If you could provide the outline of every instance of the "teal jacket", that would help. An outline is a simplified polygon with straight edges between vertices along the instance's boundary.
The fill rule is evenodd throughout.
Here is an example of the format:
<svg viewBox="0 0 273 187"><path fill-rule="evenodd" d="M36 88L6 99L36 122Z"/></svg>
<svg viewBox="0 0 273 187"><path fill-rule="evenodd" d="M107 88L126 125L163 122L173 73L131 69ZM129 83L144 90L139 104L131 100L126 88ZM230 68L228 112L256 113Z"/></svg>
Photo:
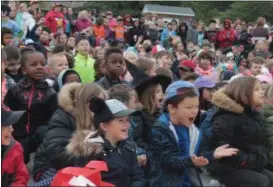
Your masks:
<svg viewBox="0 0 273 187"><path fill-rule="evenodd" d="M85 56L79 53L75 56L75 60L74 69L80 76L82 83L89 83L94 81L95 79L95 71L94 66L95 60L89 57L85 57Z"/></svg>

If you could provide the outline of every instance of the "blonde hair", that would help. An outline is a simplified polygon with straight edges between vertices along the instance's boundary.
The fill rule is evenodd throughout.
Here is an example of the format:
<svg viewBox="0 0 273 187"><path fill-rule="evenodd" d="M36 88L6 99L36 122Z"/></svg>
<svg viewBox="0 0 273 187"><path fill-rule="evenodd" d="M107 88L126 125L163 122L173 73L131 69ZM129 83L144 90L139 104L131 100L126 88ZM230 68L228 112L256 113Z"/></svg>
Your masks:
<svg viewBox="0 0 273 187"><path fill-rule="evenodd" d="M143 70L146 74L147 73L156 65L156 62L148 58L139 58L137 61L139 69Z"/></svg>
<svg viewBox="0 0 273 187"><path fill-rule="evenodd" d="M59 52L61 53L57 53L52 55L48 58L47 64L48 62L48 67L51 67L52 68L56 62L55 58L60 57L65 57L66 58L65 54L63 53L65 52Z"/></svg>
<svg viewBox="0 0 273 187"><path fill-rule="evenodd" d="M265 18L261 17L260 16L257 20L257 26L264 26L265 22L266 22Z"/></svg>
<svg viewBox="0 0 273 187"><path fill-rule="evenodd" d="M102 97L103 99L107 99L108 97L107 92L99 85L95 83L85 83L87 84L83 84L76 89L74 96L74 103L73 103L76 110L74 111L73 115L76 121L77 126L77 130L95 130L94 121L94 116L93 112L90 111L89 107L89 103L92 98L96 96L97 97Z"/></svg>
<svg viewBox="0 0 273 187"><path fill-rule="evenodd" d="M85 18L85 15L88 15L88 12L85 10L83 10L78 13L78 18L81 19Z"/></svg>

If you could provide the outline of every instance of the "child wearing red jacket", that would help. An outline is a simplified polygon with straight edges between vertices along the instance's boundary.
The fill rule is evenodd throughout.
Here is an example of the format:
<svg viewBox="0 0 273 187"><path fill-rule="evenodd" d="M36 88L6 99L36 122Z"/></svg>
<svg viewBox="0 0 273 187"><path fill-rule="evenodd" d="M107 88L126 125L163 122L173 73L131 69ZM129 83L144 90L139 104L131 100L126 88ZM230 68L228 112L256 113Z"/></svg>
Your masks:
<svg viewBox="0 0 273 187"><path fill-rule="evenodd" d="M1 114L1 159L2 163L1 170L1 186L27 186L29 178L29 174L27 169L24 163L23 149L20 143L14 140L11 134L13 130L12 126L21 118L25 111L12 111L6 106L2 105Z"/></svg>
<svg viewBox="0 0 273 187"><path fill-rule="evenodd" d="M235 32L233 28L231 26L231 21L227 19L224 22L224 29L221 31L220 31L218 36L219 46L221 49L224 49L232 46L232 44L235 39Z"/></svg>
<svg viewBox="0 0 273 187"><path fill-rule="evenodd" d="M50 29L52 33L56 33L58 27L63 27L64 31L66 29L66 25L65 18L62 12L61 11L62 5L59 3L55 3L53 6L53 10L49 11L46 16L45 19L45 25Z"/></svg>

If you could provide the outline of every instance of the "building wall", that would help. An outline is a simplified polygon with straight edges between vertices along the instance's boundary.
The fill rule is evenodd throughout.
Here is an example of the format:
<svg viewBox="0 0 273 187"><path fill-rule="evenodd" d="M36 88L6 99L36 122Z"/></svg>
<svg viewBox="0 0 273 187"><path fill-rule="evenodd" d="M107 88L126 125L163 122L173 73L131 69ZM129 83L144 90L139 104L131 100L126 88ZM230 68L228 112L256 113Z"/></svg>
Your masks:
<svg viewBox="0 0 273 187"><path fill-rule="evenodd" d="M168 21L168 22L174 19L178 21L179 23L184 21L185 22L189 22L191 21L193 17L187 16L183 16L171 15L161 14L157 14L158 18L160 18L164 20L164 21ZM144 15L146 19L149 19L150 17L150 15L148 14L146 14Z"/></svg>

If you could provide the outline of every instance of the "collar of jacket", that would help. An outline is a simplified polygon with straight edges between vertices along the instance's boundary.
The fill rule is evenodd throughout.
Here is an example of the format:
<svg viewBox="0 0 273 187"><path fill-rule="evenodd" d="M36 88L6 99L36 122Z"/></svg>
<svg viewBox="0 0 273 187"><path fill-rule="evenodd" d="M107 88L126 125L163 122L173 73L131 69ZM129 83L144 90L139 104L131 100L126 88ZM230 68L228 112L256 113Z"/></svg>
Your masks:
<svg viewBox="0 0 273 187"><path fill-rule="evenodd" d="M214 93L212 99L212 105L213 103L216 107L221 108L230 112L236 113L238 114L242 114L244 111L245 110L244 107L231 98L225 94L223 89L220 89L220 90Z"/></svg>
<svg viewBox="0 0 273 187"><path fill-rule="evenodd" d="M124 145L126 141L125 140L123 141L118 142L116 146L112 145L107 139L103 137L104 142L103 145L105 151L115 150L123 146L124 146Z"/></svg>
<svg viewBox="0 0 273 187"><path fill-rule="evenodd" d="M35 88L43 88L41 89L47 88L49 87L48 83L44 80L43 79L40 81L36 82L30 78L26 76L27 77L24 77L21 81L20 80L18 84L23 87L25 88L29 88L33 86L35 86Z"/></svg>
<svg viewBox="0 0 273 187"><path fill-rule="evenodd" d="M78 52L76 56L76 57L78 60L82 60L86 61L89 57L88 55L83 55Z"/></svg>

